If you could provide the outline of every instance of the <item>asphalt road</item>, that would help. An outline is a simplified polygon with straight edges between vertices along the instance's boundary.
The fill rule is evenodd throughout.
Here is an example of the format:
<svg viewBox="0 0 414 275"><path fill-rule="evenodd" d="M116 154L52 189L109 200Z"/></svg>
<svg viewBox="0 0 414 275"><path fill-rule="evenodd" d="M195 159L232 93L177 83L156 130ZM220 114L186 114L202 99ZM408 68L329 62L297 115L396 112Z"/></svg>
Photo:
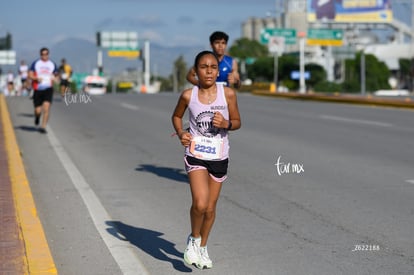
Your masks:
<svg viewBox="0 0 414 275"><path fill-rule="evenodd" d="M176 137L172 137L171 116L178 94L108 95L88 98L79 96L53 102L48 135L39 134L33 127L32 104L27 98L7 98L9 109L36 204L56 266L60 274L173 274L206 272L210 274L319 274L414 274L414 112L409 110L287 100L241 94L238 99L242 119L242 129L231 134L229 180L224 184L218 206L216 222L209 240L209 253L214 263L213 270L201 271L184 265L182 255L190 228L189 223L190 192L183 166L183 150Z"/></svg>

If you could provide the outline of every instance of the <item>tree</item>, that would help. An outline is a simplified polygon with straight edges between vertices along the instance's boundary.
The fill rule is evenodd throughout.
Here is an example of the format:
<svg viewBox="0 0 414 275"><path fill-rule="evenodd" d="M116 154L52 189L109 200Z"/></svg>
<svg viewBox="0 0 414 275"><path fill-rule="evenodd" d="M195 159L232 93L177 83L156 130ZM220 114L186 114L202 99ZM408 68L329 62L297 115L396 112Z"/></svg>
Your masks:
<svg viewBox="0 0 414 275"><path fill-rule="evenodd" d="M382 89L390 89L390 84L389 86L388 80L390 76L390 72L388 68L384 62L380 62L375 56L371 54L367 54L365 57L365 67L366 91L376 91ZM358 53L355 59L351 60L346 60L345 65L346 69L345 80L343 84L343 91L348 92L353 92L353 93L361 91L361 53Z"/></svg>
<svg viewBox="0 0 414 275"><path fill-rule="evenodd" d="M256 60L253 64L247 65L248 77L249 78L256 82L263 81L272 81L274 77L273 58L271 57L261 57L256 59Z"/></svg>
<svg viewBox="0 0 414 275"><path fill-rule="evenodd" d="M401 83L401 87L404 88L408 88L406 89L412 90L412 87L414 75L414 59L399 59L400 74L399 79Z"/></svg>
<svg viewBox="0 0 414 275"><path fill-rule="evenodd" d="M239 65L239 72L242 80L247 79L249 70L248 66L255 62L258 58L267 57L269 54L267 47L259 43L258 41L245 38L237 39L229 49L229 54L234 58L238 59Z"/></svg>
<svg viewBox="0 0 414 275"><path fill-rule="evenodd" d="M174 89L175 92L183 89L187 82L186 77L188 70L187 65L182 55L179 56L179 57L174 63L172 75L172 82L174 87L173 91Z"/></svg>
<svg viewBox="0 0 414 275"><path fill-rule="evenodd" d="M243 38L236 40L230 48L229 53L231 56L239 58L240 60L244 60L247 58L254 58L265 57L269 55L269 54L268 50L266 46L261 44L257 41L255 40L251 40L247 38Z"/></svg>
<svg viewBox="0 0 414 275"><path fill-rule="evenodd" d="M306 81L308 86L313 87L318 83L326 81L327 77L327 74L325 70L322 66L318 64L311 63L305 65L305 71L309 71L310 73L310 79Z"/></svg>

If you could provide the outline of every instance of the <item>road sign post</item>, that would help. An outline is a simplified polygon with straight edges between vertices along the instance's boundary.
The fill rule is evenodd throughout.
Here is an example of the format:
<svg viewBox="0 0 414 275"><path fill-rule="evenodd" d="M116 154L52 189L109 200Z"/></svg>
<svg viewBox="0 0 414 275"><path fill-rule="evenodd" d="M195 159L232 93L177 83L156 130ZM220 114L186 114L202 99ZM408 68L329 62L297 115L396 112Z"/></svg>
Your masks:
<svg viewBox="0 0 414 275"><path fill-rule="evenodd" d="M98 32L96 37L97 37L98 54L97 63L99 69L102 74L102 65L103 61L102 56L102 48L108 49L108 57L123 57L131 59L139 57L139 49L138 36L137 32L129 32L125 31L123 32Z"/></svg>
<svg viewBox="0 0 414 275"><path fill-rule="evenodd" d="M278 73L278 59L279 53L282 54L284 50L284 45L291 45L296 44L296 29L285 29L265 28L267 29L262 29L261 34L261 43L268 45L269 52L274 55L274 79L275 91L277 91Z"/></svg>
<svg viewBox="0 0 414 275"><path fill-rule="evenodd" d="M274 86L274 91L271 88L271 92L276 92L277 91L278 83L278 60L279 54L282 54L284 50L285 42L285 37L281 36L272 36L268 38L268 46L269 52L273 54L274 56L274 82L275 88Z"/></svg>

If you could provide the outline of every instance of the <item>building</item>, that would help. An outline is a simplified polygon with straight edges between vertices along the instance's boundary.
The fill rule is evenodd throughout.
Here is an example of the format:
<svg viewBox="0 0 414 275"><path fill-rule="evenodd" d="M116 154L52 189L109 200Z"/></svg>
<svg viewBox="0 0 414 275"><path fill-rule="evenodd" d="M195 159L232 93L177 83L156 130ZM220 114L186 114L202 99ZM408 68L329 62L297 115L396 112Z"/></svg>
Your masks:
<svg viewBox="0 0 414 275"><path fill-rule="evenodd" d="M412 59L414 55L414 36L414 26L410 27L395 18L388 22L362 22L357 20L348 22L341 22L324 18L316 21L309 21L308 8L314 0L292 0L286 1L280 0L276 0L276 9L274 15L263 18L250 18L242 24L242 37L258 41L261 41L261 31L266 28L295 29L297 34L301 32L307 33L308 29L318 28L337 29L343 30L343 47L335 47L305 46L305 63L317 63L324 67L327 72L329 81L334 81L334 74L333 74L335 63L341 62L345 58L351 58L358 51L364 49L366 53L374 54L378 59L385 62L391 70L398 70L398 59L403 58ZM389 40L381 42L376 31L380 31L386 29L394 31L394 40L391 44ZM294 45L285 45L285 52L295 52L299 51L299 42ZM383 4L383 9L392 13L389 6L384 6L389 3L388 0L376 1ZM414 19L414 4L411 2L412 14Z"/></svg>

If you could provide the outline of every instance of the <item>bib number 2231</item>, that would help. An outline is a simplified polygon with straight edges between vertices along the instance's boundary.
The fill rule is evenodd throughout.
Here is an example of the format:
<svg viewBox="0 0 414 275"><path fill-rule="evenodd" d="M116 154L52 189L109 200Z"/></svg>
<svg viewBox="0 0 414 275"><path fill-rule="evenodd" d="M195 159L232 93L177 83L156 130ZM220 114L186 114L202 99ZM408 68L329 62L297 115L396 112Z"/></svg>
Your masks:
<svg viewBox="0 0 414 275"><path fill-rule="evenodd" d="M194 137L191 143L190 148L190 152L197 158L207 160L214 160L221 159L222 154L223 140L220 138L211 138L199 136L195 137Z"/></svg>

